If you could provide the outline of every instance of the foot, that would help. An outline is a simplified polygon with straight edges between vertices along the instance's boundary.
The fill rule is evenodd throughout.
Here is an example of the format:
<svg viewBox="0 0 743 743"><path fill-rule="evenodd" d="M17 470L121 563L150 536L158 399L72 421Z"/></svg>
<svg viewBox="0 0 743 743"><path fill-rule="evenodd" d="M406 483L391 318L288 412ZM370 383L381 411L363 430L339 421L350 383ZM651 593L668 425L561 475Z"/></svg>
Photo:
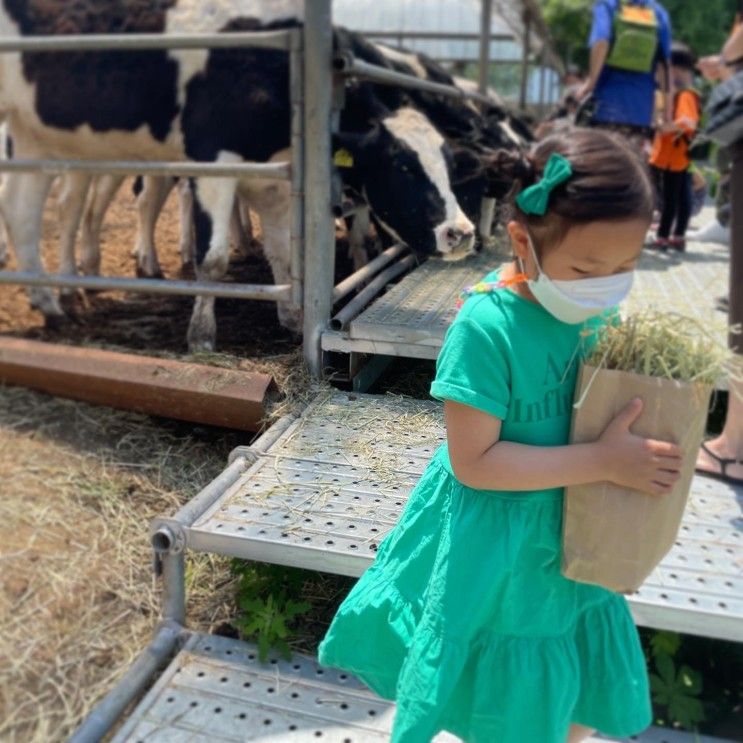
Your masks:
<svg viewBox="0 0 743 743"><path fill-rule="evenodd" d="M684 237L675 236L671 237L669 241L670 247L679 252L684 252L686 248L686 241Z"/></svg>
<svg viewBox="0 0 743 743"><path fill-rule="evenodd" d="M667 250L671 243L668 238L656 237L647 247L653 250L658 250L664 252Z"/></svg>
<svg viewBox="0 0 743 743"><path fill-rule="evenodd" d="M698 473L715 477L736 485L743 485L743 453L737 457L728 447L725 439L719 437L703 443L699 451L695 468Z"/></svg>
<svg viewBox="0 0 743 743"><path fill-rule="evenodd" d="M701 242L716 243L726 245L730 245L731 235L729 226L723 226L719 221L715 220L702 228L687 233L687 239L697 242Z"/></svg>

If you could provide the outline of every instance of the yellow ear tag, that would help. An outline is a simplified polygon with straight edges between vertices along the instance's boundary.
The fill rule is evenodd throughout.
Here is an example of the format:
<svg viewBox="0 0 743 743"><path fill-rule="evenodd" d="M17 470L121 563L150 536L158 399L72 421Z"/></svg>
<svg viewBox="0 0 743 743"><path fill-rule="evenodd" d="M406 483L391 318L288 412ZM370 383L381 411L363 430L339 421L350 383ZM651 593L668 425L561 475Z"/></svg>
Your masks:
<svg viewBox="0 0 743 743"><path fill-rule="evenodd" d="M353 167L354 161L352 154L346 148L341 148L334 153L333 159L333 163L336 167L347 168Z"/></svg>

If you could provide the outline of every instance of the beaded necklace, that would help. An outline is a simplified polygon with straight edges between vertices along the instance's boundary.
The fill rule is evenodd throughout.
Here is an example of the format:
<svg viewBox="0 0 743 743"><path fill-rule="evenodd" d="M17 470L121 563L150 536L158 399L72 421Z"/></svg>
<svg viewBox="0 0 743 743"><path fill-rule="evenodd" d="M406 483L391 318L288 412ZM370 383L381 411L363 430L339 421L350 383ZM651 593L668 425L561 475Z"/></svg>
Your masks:
<svg viewBox="0 0 743 743"><path fill-rule="evenodd" d="M456 302L456 308L460 309L468 297L477 294L484 294L489 293L495 290L504 288L527 281L528 277L523 273L519 273L508 279L503 279L496 282L479 282L462 290Z"/></svg>

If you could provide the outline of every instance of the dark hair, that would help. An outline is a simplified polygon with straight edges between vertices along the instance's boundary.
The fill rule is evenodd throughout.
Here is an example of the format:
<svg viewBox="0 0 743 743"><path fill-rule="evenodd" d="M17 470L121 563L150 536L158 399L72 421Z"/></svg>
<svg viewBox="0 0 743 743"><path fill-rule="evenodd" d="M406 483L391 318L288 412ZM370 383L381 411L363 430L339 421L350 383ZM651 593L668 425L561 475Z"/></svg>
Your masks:
<svg viewBox="0 0 743 743"><path fill-rule="evenodd" d="M694 54L690 48L685 44L681 42L673 42L671 50L671 65L693 71L696 63L696 59Z"/></svg>
<svg viewBox="0 0 743 743"><path fill-rule="evenodd" d="M492 162L493 176L513 184L508 196L504 218L517 220L526 226L534 237L535 247L541 255L545 246L558 244L573 226L598 221L617 221L635 219L643 219L650 223L654 206L654 193L646 163L629 141L622 136L602 130L573 127L539 141L528 154L503 150L496 152ZM514 201L517 194L540 179L548 159L555 151L567 158L571 165L573 173L567 180L553 189L550 194L547 212L544 216L524 213Z"/></svg>

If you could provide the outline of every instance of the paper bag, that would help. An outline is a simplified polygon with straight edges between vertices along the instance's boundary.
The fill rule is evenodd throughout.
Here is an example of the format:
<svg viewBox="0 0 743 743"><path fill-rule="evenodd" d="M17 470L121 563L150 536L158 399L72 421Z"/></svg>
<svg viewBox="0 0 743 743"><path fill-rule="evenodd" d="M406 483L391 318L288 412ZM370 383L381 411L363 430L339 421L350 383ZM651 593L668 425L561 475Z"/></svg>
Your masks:
<svg viewBox="0 0 743 743"><path fill-rule="evenodd" d="M564 500L562 574L572 580L600 585L619 593L630 593L637 589L672 547L679 529L689 492L697 454L704 433L711 391L710 386L639 375L634 373L583 366L579 375L575 398L578 402L589 389L579 408L574 408L571 429L571 443L595 442L615 416L635 397L640 397L644 404L641 415L631 428L631 432L642 437L677 443L683 449L683 464L680 478L671 492L663 495L651 495L606 482L567 487Z"/></svg>

